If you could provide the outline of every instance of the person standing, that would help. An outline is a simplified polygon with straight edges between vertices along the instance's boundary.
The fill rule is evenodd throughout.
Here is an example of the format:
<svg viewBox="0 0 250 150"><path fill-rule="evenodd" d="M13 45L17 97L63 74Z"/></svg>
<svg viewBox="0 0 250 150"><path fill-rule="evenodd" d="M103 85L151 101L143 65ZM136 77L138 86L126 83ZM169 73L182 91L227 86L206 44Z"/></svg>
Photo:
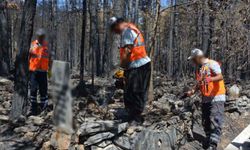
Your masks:
<svg viewBox="0 0 250 150"><path fill-rule="evenodd" d="M47 107L48 103L48 97L47 90L48 88L47 73L49 69L50 59L48 48L48 44L45 40L46 35L44 29L38 29L36 33L37 37L37 39L32 42L31 45L29 53L29 61L30 81L30 90L31 110L31 115L37 115ZM39 89L40 98L40 102L37 101L37 93Z"/></svg>
<svg viewBox="0 0 250 150"><path fill-rule="evenodd" d="M110 20L110 28L113 33L121 35L120 54L120 65L124 70L125 81L124 94L124 101L125 107L129 114L128 121L134 121L137 123L142 123L143 121L142 113L144 110L147 100L147 95L150 77L151 67L150 63L151 61L147 54L145 46L145 42L142 33L133 23L127 22L122 18L111 17Z"/></svg>
<svg viewBox="0 0 250 150"><path fill-rule="evenodd" d="M192 61L197 67L196 71L196 75L197 85L185 94L189 96L193 95L196 91L200 90L202 97L202 107L201 105L202 113L202 124L204 128L206 135L208 143L208 150L216 150L222 133L222 126L224 118L224 104L226 100L226 94L225 96L226 91L225 87L222 73L221 68L219 63L211 59L205 57L204 52L199 49L195 49L191 51L191 56L187 59Z"/></svg>

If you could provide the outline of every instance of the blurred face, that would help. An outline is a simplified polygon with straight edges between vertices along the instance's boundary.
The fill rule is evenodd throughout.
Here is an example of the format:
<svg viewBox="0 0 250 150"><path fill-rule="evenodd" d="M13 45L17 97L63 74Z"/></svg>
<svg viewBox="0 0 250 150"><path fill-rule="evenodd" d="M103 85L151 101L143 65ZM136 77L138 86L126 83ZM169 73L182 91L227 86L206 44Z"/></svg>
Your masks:
<svg viewBox="0 0 250 150"><path fill-rule="evenodd" d="M196 56L198 57L194 57L192 60L195 65L202 65L204 60L204 56Z"/></svg>
<svg viewBox="0 0 250 150"><path fill-rule="evenodd" d="M112 33L113 32L117 34L121 34L126 27L126 23L124 22L120 23L119 23L115 25L112 29Z"/></svg>
<svg viewBox="0 0 250 150"><path fill-rule="evenodd" d="M112 28L112 32L114 32L116 34L120 34L121 33L120 26L118 23L117 25L116 25Z"/></svg>
<svg viewBox="0 0 250 150"><path fill-rule="evenodd" d="M45 35L40 35L38 36L37 37L37 38L39 42L43 42L45 39Z"/></svg>

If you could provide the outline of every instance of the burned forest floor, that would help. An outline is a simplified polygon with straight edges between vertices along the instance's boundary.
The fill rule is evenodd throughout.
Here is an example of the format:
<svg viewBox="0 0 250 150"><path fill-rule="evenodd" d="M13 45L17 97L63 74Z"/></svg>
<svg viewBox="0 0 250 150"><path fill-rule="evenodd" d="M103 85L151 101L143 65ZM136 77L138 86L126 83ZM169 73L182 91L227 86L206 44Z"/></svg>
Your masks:
<svg viewBox="0 0 250 150"><path fill-rule="evenodd" d="M13 86L13 81L4 77L0 77L0 150L31 150L39 149L48 150L59 149L82 150L165 150L203 150L202 144L204 141L204 133L201 124L200 99L199 95L195 95L189 98L182 100L180 98L184 90L192 86L193 80L174 81L160 74L156 74L154 78L154 101L147 105L144 114L145 120L142 125L132 125L126 122L122 122L121 118L127 115L123 103L123 90L114 88L114 79L99 78L95 78L94 89L91 85L91 80L86 80L85 86L79 85L79 75L72 75L71 78L73 100L73 127L74 131L72 135L57 133L53 121L53 105L51 91L52 86L49 86L49 106L46 111L37 116L31 116L26 118L19 124L10 124L9 115L11 107L11 102L14 91ZM242 81L239 86L241 90L240 96L226 101L225 108L225 118L222 138L219 146L219 150L224 149L246 126L250 124L250 81ZM228 82L227 87L230 88L233 84Z"/></svg>

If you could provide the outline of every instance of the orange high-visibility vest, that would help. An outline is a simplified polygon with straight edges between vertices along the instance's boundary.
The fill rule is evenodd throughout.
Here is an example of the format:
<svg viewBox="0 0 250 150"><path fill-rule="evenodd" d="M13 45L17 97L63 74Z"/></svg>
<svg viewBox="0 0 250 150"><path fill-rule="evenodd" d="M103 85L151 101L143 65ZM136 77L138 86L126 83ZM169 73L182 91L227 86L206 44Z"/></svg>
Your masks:
<svg viewBox="0 0 250 150"><path fill-rule="evenodd" d="M222 81L210 82L208 83L202 82L199 87L201 92L203 96L209 97L213 97L219 95L224 95L226 92L224 81L225 80L220 80ZM212 77L216 75L209 67L211 64L216 63L217 63L216 61L212 60L209 59L208 63L208 67L207 65L204 65L200 68L201 69L196 71L196 79L198 82L206 78L207 77Z"/></svg>
<svg viewBox="0 0 250 150"><path fill-rule="evenodd" d="M45 41L41 46L38 41L39 40L36 40L31 43L30 53L29 66L29 70L32 71L48 71L49 67L49 56L47 44Z"/></svg>
<svg viewBox="0 0 250 150"><path fill-rule="evenodd" d="M128 24L128 28L129 28L134 31L137 35L137 37L134 41L134 44L132 49L131 50L130 58L130 62L132 62L145 57L147 56L147 54L146 50L143 36L139 30L134 24L130 23ZM121 59L125 51L125 48L120 48L120 59Z"/></svg>

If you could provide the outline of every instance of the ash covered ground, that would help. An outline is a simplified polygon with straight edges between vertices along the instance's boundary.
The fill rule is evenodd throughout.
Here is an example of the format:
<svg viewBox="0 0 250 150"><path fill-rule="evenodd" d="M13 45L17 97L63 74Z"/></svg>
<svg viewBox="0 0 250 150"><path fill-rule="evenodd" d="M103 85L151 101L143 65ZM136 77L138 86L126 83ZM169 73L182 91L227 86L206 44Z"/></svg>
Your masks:
<svg viewBox="0 0 250 150"><path fill-rule="evenodd" d="M53 105L51 101L47 110L38 116L31 116L25 119L20 124L11 124L8 117L11 107L11 101L13 93L13 82L0 76L0 150L27 150L37 149L50 150L56 149L87 150L128 150L132 149L141 150L173 150L177 149L184 150L203 150L202 144L204 141L204 133L201 124L200 97L198 94L192 97L181 100L181 94L194 82L191 80L173 81L164 76L165 75L155 75L154 86L154 100L151 105L147 105L144 113L145 121L142 125L135 126L131 125L126 122L122 122L120 118L127 114L124 108L122 95L124 91L115 89L113 79L95 78L95 91L91 91L91 80L87 81L84 90L78 86L79 80L78 75L73 75L71 81L73 86L72 95L74 96L73 109L74 114L73 123L74 133L71 135L57 133L53 124ZM222 140L219 146L219 150L225 148L250 122L250 82L243 81L239 86L241 90L238 98L228 99L226 103L226 109ZM227 84L228 89L233 84Z"/></svg>

